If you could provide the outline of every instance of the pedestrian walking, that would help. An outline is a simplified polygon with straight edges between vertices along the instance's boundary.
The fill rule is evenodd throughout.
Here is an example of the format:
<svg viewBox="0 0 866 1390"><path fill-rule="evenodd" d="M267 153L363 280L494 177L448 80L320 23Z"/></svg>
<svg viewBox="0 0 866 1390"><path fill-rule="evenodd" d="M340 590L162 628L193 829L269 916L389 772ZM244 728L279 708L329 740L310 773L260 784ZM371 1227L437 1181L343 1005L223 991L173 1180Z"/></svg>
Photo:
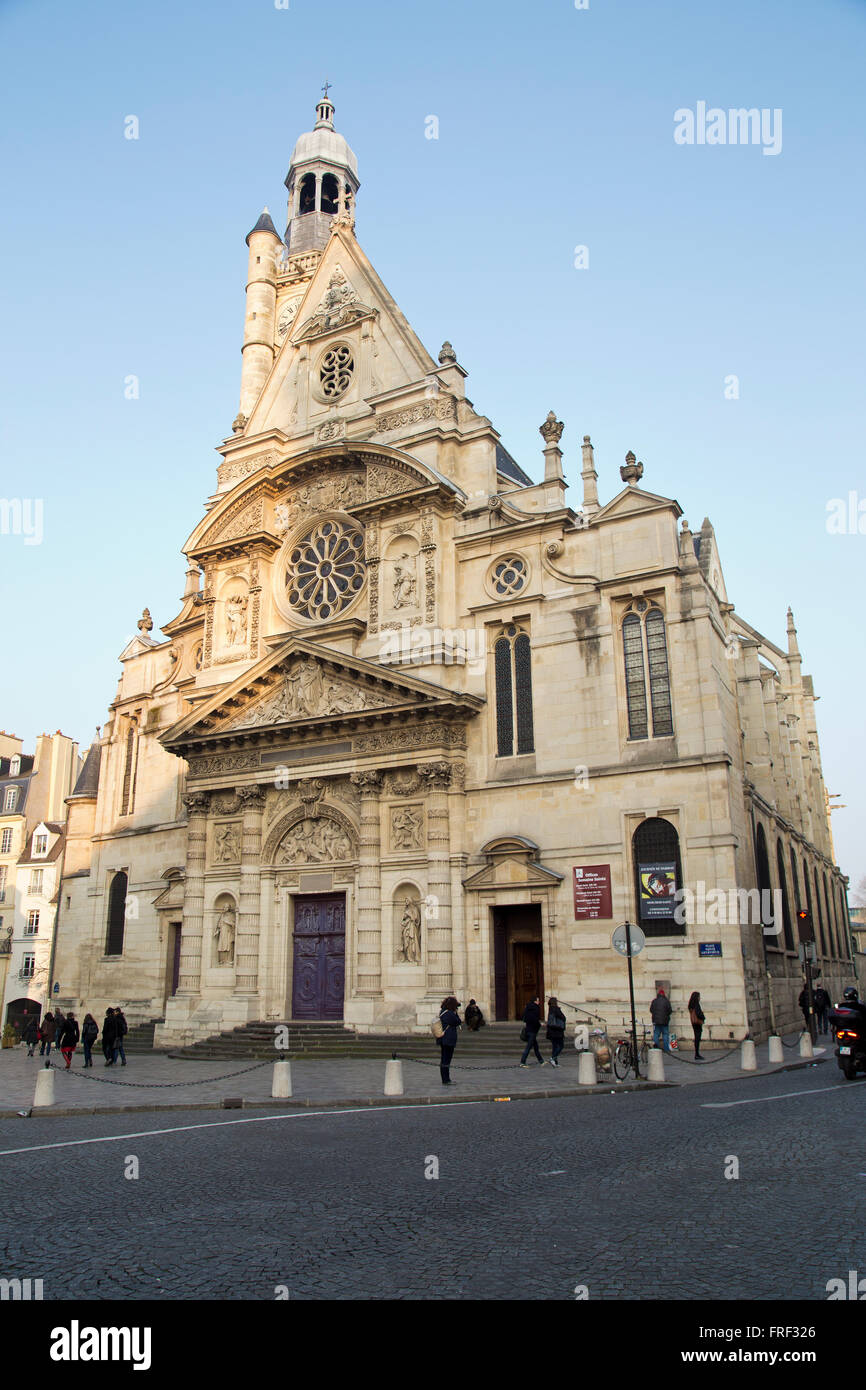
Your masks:
<svg viewBox="0 0 866 1390"><path fill-rule="evenodd" d="M658 1047L660 1038L664 1052L671 1054L669 1025L672 1012L672 1007L666 995L663 987L659 987L657 994L650 1007L650 1012L654 1030L653 1035L653 1047Z"/></svg>
<svg viewBox="0 0 866 1390"><path fill-rule="evenodd" d="M526 1044L525 1048L520 1061L520 1066L526 1069L529 1052L533 1049L539 1065L545 1065L545 1061L542 1057L538 1047L538 1035L541 1025L541 998L537 995L526 1007L523 1014L523 1026L521 1038Z"/></svg>
<svg viewBox="0 0 866 1390"><path fill-rule="evenodd" d="M464 1021L467 1027L472 1031L478 1031L480 1027L485 1025L483 1013L474 999L470 999L469 1003L464 1012Z"/></svg>
<svg viewBox="0 0 866 1390"><path fill-rule="evenodd" d="M79 1026L71 1010L64 1019L63 1028L58 1041L58 1045L66 1062L66 1070L70 1070L72 1057L79 1040Z"/></svg>
<svg viewBox="0 0 866 1390"><path fill-rule="evenodd" d="M23 1040L27 1045L27 1057L33 1057L36 1044L39 1040L40 1035L38 1022L34 1014L28 1021L23 1034Z"/></svg>
<svg viewBox="0 0 866 1390"><path fill-rule="evenodd" d="M106 1066L113 1065L115 1032L114 1009L109 1007L106 1012L102 1028L102 1047Z"/></svg>
<svg viewBox="0 0 866 1390"><path fill-rule="evenodd" d="M44 1017L40 1032L41 1045L40 1050L40 1056L50 1056L51 1047L56 1037L56 1027L54 1017L51 1012L47 1012Z"/></svg>
<svg viewBox="0 0 866 1390"><path fill-rule="evenodd" d="M99 1034L99 1027L92 1014L86 1013L81 1032L81 1038L84 1054L84 1066L93 1068L92 1056L92 1047Z"/></svg>
<svg viewBox="0 0 866 1390"><path fill-rule="evenodd" d="M818 1023L818 1031L823 1035L827 1034L829 1026L829 1011L832 1006L832 1001L828 992L820 985L813 993L813 1000Z"/></svg>
<svg viewBox="0 0 866 1390"><path fill-rule="evenodd" d="M450 1077L450 1064L455 1050L457 1039L457 1030L462 1027L461 1021L456 1011L459 1007L459 1001L452 995L443 999L439 1015L439 1020L443 1029L442 1036L435 1039L440 1049L440 1074L443 1085L453 1084Z"/></svg>
<svg viewBox="0 0 866 1390"><path fill-rule="evenodd" d="M60 1045L60 1039L65 1022L65 1014L57 1007L54 1012L55 1038L55 1049L59 1051Z"/></svg>
<svg viewBox="0 0 866 1390"><path fill-rule="evenodd" d="M556 996L551 996L548 1001L548 1011L546 1035L552 1046L551 1064L558 1068L558 1059L563 1049L565 1036L566 1018L559 1006Z"/></svg>
<svg viewBox="0 0 866 1390"><path fill-rule="evenodd" d="M128 1026L121 1008L115 1008L114 1013L115 1034L112 1058L112 1062L116 1063L120 1055L122 1067L127 1065L123 1043L123 1039L128 1031Z"/></svg>
<svg viewBox="0 0 866 1390"><path fill-rule="evenodd" d="M805 984L798 998L798 1004L804 1019L804 1027L805 1031L810 1032L809 993Z"/></svg>
<svg viewBox="0 0 866 1390"><path fill-rule="evenodd" d="M700 1045L705 1016L700 1005L700 992L694 991L689 999L688 1008L690 1020L692 1024L694 1036L694 1052L695 1060L705 1060L700 1053Z"/></svg>

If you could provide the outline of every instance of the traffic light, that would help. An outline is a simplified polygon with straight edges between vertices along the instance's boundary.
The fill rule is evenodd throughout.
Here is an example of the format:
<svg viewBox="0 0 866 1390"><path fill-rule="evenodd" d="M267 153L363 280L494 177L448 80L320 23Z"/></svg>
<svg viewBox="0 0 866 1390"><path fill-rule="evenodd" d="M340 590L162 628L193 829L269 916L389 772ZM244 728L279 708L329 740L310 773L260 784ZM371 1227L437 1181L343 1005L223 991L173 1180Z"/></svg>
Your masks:
<svg viewBox="0 0 866 1390"><path fill-rule="evenodd" d="M798 926L799 940L804 943L814 941L814 930L811 911L807 909L798 909L796 915Z"/></svg>

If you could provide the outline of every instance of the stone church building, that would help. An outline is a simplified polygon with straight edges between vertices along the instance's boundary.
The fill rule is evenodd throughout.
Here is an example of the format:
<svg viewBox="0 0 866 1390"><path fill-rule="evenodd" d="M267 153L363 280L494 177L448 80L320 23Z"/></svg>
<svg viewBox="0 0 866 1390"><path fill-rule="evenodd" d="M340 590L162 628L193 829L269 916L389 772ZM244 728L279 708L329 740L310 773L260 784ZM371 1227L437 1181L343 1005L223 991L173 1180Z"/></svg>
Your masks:
<svg viewBox="0 0 866 1390"><path fill-rule="evenodd" d="M514 1019L534 993L551 994L619 1025L627 1006L626 964L610 946L612 928L630 918L648 937L634 968L641 1013L664 980L682 1029L690 991L700 989L712 1039L794 1025L800 985L796 909L812 909L824 982L837 991L853 976L844 879L832 858L811 678L804 675L790 611L784 648L755 631L729 601L712 524L690 529L676 500L648 491L636 456L626 453L614 495L602 502L591 440L581 440L582 509L566 504L560 420L544 418L537 483L465 395L466 372L448 341L431 357L368 260L354 234L358 168L326 95L291 155L285 236L264 212L250 233L240 403L204 513L183 547L188 563L182 607L155 638L149 612L123 653L118 691L68 804L67 840L58 912L54 1000L96 1013L120 1002L132 1021L160 1018L156 1043L184 1043L253 1020L339 1020L362 1032L425 1029L444 995L474 996L490 1020Z"/></svg>

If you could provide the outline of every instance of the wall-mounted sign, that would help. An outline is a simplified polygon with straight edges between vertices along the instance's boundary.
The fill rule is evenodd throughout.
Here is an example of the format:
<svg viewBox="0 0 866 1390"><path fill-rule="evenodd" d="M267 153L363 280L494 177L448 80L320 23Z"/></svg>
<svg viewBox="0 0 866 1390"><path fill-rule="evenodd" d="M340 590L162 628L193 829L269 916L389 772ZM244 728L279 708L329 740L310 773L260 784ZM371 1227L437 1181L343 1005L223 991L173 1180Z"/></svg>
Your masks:
<svg viewBox="0 0 866 1390"><path fill-rule="evenodd" d="M718 958L722 957L722 942L698 942L699 957L714 957Z"/></svg>
<svg viewBox="0 0 866 1390"><path fill-rule="evenodd" d="M677 905L676 898L676 864L672 861L663 862L641 863L638 867L640 886L640 915L642 920L672 919Z"/></svg>
<svg viewBox="0 0 866 1390"><path fill-rule="evenodd" d="M574 910L575 920L592 920L612 917L611 873L609 864L575 867L573 871L574 893Z"/></svg>

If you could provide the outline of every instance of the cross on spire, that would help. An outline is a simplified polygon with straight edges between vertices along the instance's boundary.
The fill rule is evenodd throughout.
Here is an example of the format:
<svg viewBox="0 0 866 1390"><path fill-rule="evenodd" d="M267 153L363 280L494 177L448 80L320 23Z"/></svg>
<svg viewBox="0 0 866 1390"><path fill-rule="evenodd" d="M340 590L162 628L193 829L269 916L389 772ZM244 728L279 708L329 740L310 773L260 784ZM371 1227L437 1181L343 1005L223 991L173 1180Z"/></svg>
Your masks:
<svg viewBox="0 0 866 1390"><path fill-rule="evenodd" d="M326 101L328 98L328 92L329 88L333 85L326 81L323 86L323 92Z"/></svg>

